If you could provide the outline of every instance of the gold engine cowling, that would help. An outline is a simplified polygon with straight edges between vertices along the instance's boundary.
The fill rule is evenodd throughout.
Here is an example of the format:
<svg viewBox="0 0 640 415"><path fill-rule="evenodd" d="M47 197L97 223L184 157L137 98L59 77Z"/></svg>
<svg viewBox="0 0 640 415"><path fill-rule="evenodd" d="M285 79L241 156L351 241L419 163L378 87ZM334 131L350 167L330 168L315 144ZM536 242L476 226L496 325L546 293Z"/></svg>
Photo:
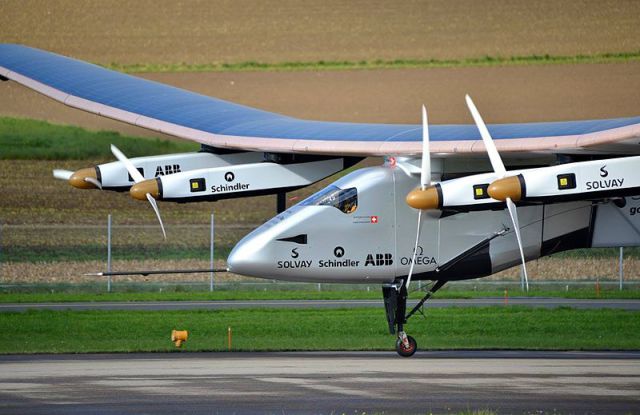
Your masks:
<svg viewBox="0 0 640 415"><path fill-rule="evenodd" d="M76 188L83 189L93 189L97 188L96 185L84 179L87 178L97 180L98 176L95 166L91 168L87 168L81 169L73 173L70 177L68 181L70 185Z"/></svg>
<svg viewBox="0 0 640 415"><path fill-rule="evenodd" d="M154 199L158 199L161 193L160 190L159 178L154 179L150 179L142 181L133 185L130 189L130 195L134 198L140 200L146 200L146 194L149 193Z"/></svg>
<svg viewBox="0 0 640 415"><path fill-rule="evenodd" d="M423 189L421 188L417 188L411 191L406 198L406 203L410 206L416 209L426 210L437 209L442 206L442 197L440 187L437 185L427 187Z"/></svg>
<svg viewBox="0 0 640 415"><path fill-rule="evenodd" d="M504 201L508 198L515 202L524 198L526 194L526 189L524 179L522 175L515 176L505 177L492 182L488 187L487 192L492 199Z"/></svg>

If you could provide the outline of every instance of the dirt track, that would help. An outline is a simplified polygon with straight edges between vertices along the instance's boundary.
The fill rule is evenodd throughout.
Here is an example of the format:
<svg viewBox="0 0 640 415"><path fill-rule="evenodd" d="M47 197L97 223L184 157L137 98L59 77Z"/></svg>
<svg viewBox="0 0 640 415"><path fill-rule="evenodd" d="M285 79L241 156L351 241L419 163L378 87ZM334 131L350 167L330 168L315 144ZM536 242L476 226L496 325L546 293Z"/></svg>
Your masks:
<svg viewBox="0 0 640 415"><path fill-rule="evenodd" d="M570 1L540 0L536 1L470 0L345 1L281 0L274 2L251 0L177 1L165 0L85 0L78 2L59 0L3 0L0 6L0 42L19 42L100 63L198 63L255 61L271 62L294 61L397 59L405 58L436 59L543 54L570 55L637 50L640 43L640 2L632 0L574 0Z"/></svg>

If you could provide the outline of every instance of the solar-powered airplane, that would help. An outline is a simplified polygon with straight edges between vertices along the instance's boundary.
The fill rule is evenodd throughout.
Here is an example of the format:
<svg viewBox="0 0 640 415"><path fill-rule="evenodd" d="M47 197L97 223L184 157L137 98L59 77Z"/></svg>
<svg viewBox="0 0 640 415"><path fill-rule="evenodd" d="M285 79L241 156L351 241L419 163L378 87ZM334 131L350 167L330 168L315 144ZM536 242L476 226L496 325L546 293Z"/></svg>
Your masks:
<svg viewBox="0 0 640 415"><path fill-rule="evenodd" d="M408 319L438 290L449 281L484 277L522 263L525 280L528 285L525 262L567 249L640 245L640 164L640 117L583 121L486 125L469 96L466 101L476 125L427 125L427 113L423 108L423 125L359 124L303 120L255 109L113 71L84 62L25 46L0 44L0 80L12 80L69 106L202 144L200 152L127 159L116 147L112 149L118 161L72 172L54 171L54 175L81 189L129 190L132 197L150 201L162 225L156 201L196 202L266 194L278 194L279 214L243 238L228 256L228 270L242 275L309 282L381 283L390 332L397 335L396 348L401 356L411 356L416 350L416 341L403 330ZM385 156L384 165L356 170L294 206L284 210L284 193L313 183L349 167L366 156ZM407 313L407 293L412 280L432 281L421 301Z"/></svg>

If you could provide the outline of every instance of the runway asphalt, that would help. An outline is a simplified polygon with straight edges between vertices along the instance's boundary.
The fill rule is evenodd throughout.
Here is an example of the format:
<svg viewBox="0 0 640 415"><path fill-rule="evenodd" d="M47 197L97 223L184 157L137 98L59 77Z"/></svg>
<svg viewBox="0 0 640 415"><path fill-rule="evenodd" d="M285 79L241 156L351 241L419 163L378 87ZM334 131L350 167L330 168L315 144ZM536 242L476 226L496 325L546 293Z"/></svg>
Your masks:
<svg viewBox="0 0 640 415"><path fill-rule="evenodd" d="M144 302L77 302L55 303L0 303L0 312L19 311L25 311L29 309L64 310L146 310L150 311L173 310L208 309L212 310L242 308L345 308L368 307L383 307L383 300L255 300L243 301L166 301L156 302L152 301ZM590 299L575 299L528 297L515 297L508 299L508 304L513 305L552 308L563 306L582 309L590 309L609 308L640 311L640 300L628 299L614 299L610 300ZM477 299L431 299L426 304L426 308L463 307L494 306L502 306L506 304L504 298L479 298ZM409 301L411 306L416 302Z"/></svg>
<svg viewBox="0 0 640 415"><path fill-rule="evenodd" d="M551 414L631 414L640 412L640 352L589 352L452 351L448 352L418 352L412 359L401 358L390 352L188 353L109 355L28 355L0 357L0 414L138 414L142 413L239 414L271 413L275 414L312 413L334 414L455 413L471 410L490 410L500 414L520 413Z"/></svg>

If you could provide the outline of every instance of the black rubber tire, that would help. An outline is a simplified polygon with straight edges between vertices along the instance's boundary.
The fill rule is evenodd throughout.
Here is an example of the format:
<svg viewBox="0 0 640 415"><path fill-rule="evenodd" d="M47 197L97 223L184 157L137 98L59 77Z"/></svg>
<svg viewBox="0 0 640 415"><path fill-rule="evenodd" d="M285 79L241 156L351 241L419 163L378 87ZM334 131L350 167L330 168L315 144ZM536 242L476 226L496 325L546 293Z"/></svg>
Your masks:
<svg viewBox="0 0 640 415"><path fill-rule="evenodd" d="M410 357L416 352L417 348L417 343L415 339L411 336L407 336L409 344L409 348L405 348L402 341L399 337L396 342L396 350L399 355L403 357Z"/></svg>

